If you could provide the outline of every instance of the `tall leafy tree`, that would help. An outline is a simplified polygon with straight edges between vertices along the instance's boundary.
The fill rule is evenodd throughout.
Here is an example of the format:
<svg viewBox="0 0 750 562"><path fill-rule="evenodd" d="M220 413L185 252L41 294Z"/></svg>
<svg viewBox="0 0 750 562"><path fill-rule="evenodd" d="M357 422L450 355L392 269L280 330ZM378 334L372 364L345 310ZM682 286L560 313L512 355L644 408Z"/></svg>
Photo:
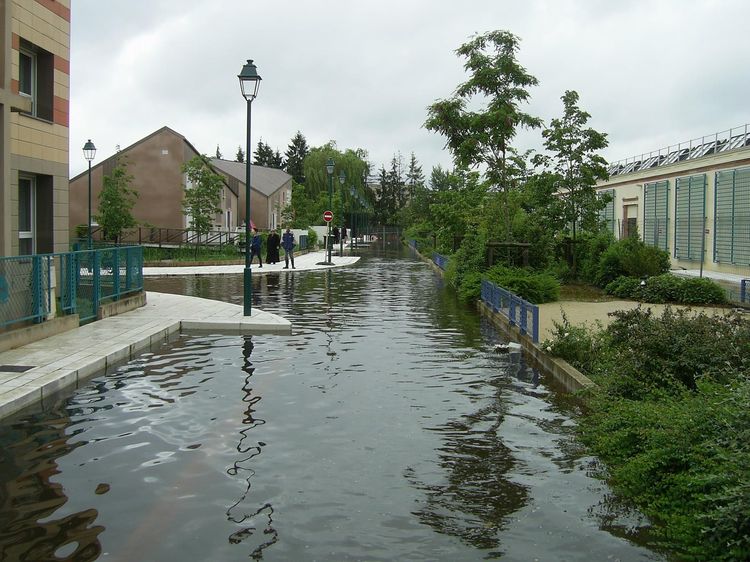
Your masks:
<svg viewBox="0 0 750 562"><path fill-rule="evenodd" d="M197 234L200 243L200 237L206 235L212 228L216 215L221 212L220 204L223 185L223 179L208 164L209 160L206 155L197 155L182 166L182 172L186 174L187 182L185 189L184 198L182 202L183 212L189 219L189 228ZM196 244L196 256L198 250L199 244Z"/></svg>
<svg viewBox="0 0 750 562"><path fill-rule="evenodd" d="M245 161L245 155L244 151L241 146L238 146L238 150L236 156L235 161L239 163L244 163Z"/></svg>
<svg viewBox="0 0 750 562"><path fill-rule="evenodd" d="M291 140L285 153L286 159L286 170L294 179L297 183L304 184L305 180L304 173L304 161L309 151L306 139L299 130Z"/></svg>
<svg viewBox="0 0 750 562"><path fill-rule="evenodd" d="M579 95L576 91L568 90L561 98L564 108L562 117L551 120L550 126L543 131L545 147L550 155L538 155L535 162L547 165L556 176L554 184L561 207L562 216L565 221L572 224L572 238L575 242L577 225L591 227L597 222L598 212L607 202L598 198L595 188L597 181L608 179L607 162L598 152L608 145L606 135L586 126L591 116L578 106Z"/></svg>
<svg viewBox="0 0 750 562"><path fill-rule="evenodd" d="M541 120L521 110L521 104L526 103L530 97L528 89L539 82L515 59L519 46L519 39L509 31L497 30L477 36L457 49L456 53L465 59L464 68L469 74L469 79L458 86L453 97L438 101L428 107L428 116L424 127L442 134L447 140L446 144L458 167L470 167L485 166L485 176L492 187L499 188L507 203L510 186L507 170L507 155L510 144L520 128L536 128L541 126ZM505 205L505 239L511 239L510 209Z"/></svg>
<svg viewBox="0 0 750 562"><path fill-rule="evenodd" d="M278 169L284 169L285 165L285 161L283 156L277 148L273 154L268 165L270 167Z"/></svg>
<svg viewBox="0 0 750 562"><path fill-rule="evenodd" d="M134 176L127 174L126 163L119 159L111 174L103 177L103 187L98 197L98 213L94 215L94 219L102 228L106 239L118 241L122 235L123 230L134 227L138 224L132 215L132 210L138 196L138 192L130 187Z"/></svg>

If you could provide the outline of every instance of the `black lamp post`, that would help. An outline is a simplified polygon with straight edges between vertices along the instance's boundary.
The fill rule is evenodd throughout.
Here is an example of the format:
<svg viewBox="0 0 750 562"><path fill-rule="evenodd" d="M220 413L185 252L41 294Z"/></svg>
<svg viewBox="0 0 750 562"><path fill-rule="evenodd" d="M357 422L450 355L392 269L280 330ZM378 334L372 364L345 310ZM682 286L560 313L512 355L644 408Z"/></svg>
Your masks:
<svg viewBox="0 0 750 562"><path fill-rule="evenodd" d="M332 193L333 191L332 180L334 169L334 161L331 157L327 159L326 169L329 181L328 190L329 201L328 210L332 212ZM332 265L331 253L332 249L332 221L328 221L327 251L327 265Z"/></svg>
<svg viewBox="0 0 750 562"><path fill-rule="evenodd" d="M88 162L88 210L87 233L87 249L92 250L92 237L91 233L92 215L92 192L91 165L96 153L96 148L90 139L85 144L83 148L84 157Z"/></svg>
<svg viewBox="0 0 750 562"><path fill-rule="evenodd" d="M350 254L353 255L354 245L355 247L354 228L354 206L356 201L356 197L358 194L354 186L350 186L350 217L349 228L350 250Z"/></svg>
<svg viewBox="0 0 750 562"><path fill-rule="evenodd" d="M247 103L246 150L246 157L245 194L246 198L245 207L245 263L243 283L243 290L244 316L250 316L252 308L252 284L250 258L251 232L250 208L251 174L251 103L257 96L261 79L252 60L248 59L238 76L241 92Z"/></svg>
<svg viewBox="0 0 750 562"><path fill-rule="evenodd" d="M340 246L339 255L343 257L343 226L344 222L343 201L344 194L343 193L343 187L346 180L346 174L344 170L341 170L339 176L340 187L339 194L340 192L339 211L339 236Z"/></svg>

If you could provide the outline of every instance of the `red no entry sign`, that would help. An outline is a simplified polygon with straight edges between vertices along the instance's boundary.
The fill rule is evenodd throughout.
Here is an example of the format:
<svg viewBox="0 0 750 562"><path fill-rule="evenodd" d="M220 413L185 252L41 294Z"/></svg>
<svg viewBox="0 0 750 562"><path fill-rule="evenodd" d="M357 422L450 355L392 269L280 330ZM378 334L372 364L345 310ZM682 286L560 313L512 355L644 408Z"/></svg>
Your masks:
<svg viewBox="0 0 750 562"><path fill-rule="evenodd" d="M331 222L333 219L333 215L332 211L328 210L324 212L323 217L324 221L327 222Z"/></svg>

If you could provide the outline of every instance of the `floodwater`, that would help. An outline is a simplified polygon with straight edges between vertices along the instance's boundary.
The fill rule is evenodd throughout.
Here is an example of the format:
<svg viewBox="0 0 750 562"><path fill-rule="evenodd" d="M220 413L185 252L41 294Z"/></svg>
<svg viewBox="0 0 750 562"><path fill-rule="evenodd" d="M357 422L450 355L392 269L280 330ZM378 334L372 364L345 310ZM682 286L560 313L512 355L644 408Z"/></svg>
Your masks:
<svg viewBox="0 0 750 562"><path fill-rule="evenodd" d="M0 423L0 560L222 561L227 560L478 560L485 559L561 561L666 559L648 546L647 521L615 502L606 486L594 477L596 462L577 446L573 437L575 405L516 355L498 354L493 350L500 337L473 309L460 304L433 271L403 248L370 249L355 266L322 272L287 272L254 276L254 305L292 319L294 335L241 337L204 334L183 335L46 406L44 412L30 412ZM188 294L241 303L242 275L147 280L147 289Z"/></svg>

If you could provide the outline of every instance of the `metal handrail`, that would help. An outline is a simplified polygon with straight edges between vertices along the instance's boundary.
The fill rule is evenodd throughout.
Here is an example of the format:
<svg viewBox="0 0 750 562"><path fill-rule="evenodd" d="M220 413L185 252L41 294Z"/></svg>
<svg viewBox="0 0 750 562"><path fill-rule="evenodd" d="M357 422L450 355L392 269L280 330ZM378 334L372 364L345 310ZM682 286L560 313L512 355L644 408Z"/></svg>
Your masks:
<svg viewBox="0 0 750 562"><path fill-rule="evenodd" d="M511 326L518 326L522 335L530 334L534 343L539 343L539 307L521 298L510 291L487 280L482 280L481 289L481 299L495 312L501 314L507 318Z"/></svg>
<svg viewBox="0 0 750 562"><path fill-rule="evenodd" d="M670 145L661 149L619 160L609 163L608 168L610 176L621 175L656 167L672 164L680 161L689 160L740 148L750 145L750 138L748 129L750 123L712 134L681 142L676 145Z"/></svg>

